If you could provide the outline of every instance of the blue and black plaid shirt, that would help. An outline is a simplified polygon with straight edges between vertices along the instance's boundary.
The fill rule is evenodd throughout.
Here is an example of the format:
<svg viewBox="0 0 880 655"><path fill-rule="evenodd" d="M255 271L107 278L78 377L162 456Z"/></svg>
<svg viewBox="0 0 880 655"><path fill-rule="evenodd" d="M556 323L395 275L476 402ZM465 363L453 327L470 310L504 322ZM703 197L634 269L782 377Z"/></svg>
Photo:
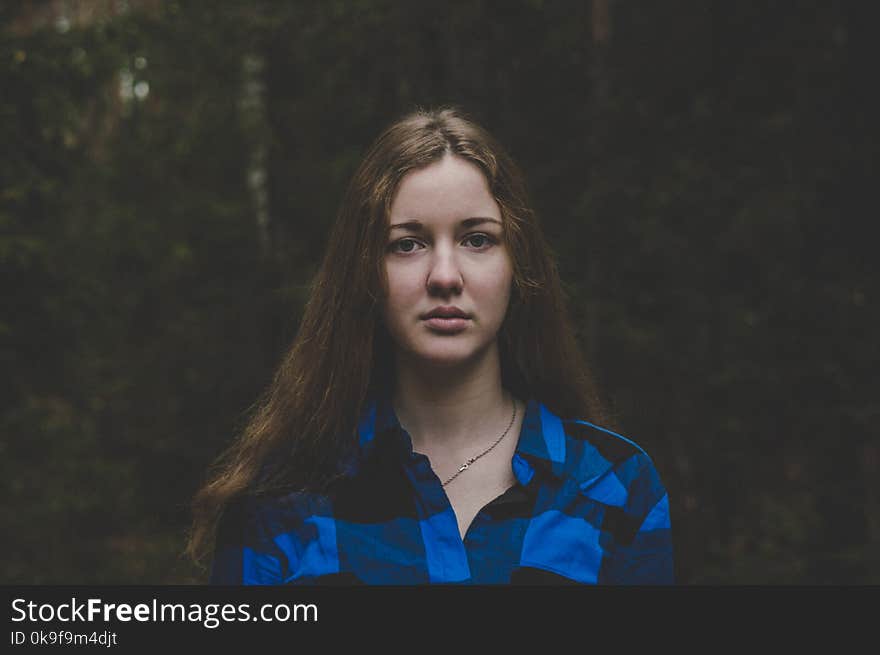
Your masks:
<svg viewBox="0 0 880 655"><path fill-rule="evenodd" d="M283 497L238 504L221 522L210 581L214 584L346 584L403 585L437 583L484 584L673 584L673 561L668 496L649 457L639 446L624 437L587 422L560 419L539 402L529 400L512 466L517 483L478 512L462 541L456 517L441 483L424 455L413 452L411 442L387 401L372 405L359 426L362 456L350 467L344 481L326 494L298 492Z"/></svg>

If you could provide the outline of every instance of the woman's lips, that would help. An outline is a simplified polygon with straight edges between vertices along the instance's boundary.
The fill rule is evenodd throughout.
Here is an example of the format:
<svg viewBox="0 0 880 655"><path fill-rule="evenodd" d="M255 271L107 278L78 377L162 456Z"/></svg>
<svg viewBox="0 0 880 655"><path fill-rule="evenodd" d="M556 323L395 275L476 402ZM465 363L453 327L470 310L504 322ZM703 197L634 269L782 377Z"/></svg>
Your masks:
<svg viewBox="0 0 880 655"><path fill-rule="evenodd" d="M431 329L442 332L458 332L466 328L470 319L459 317L432 317L424 320L425 324Z"/></svg>

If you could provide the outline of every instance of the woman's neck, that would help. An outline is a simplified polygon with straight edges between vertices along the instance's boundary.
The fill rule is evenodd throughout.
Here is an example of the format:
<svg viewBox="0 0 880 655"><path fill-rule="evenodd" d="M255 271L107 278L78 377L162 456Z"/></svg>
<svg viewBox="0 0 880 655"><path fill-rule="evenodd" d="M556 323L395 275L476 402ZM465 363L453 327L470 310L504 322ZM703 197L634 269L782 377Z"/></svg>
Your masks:
<svg viewBox="0 0 880 655"><path fill-rule="evenodd" d="M409 366L398 360L397 381L392 399L395 412L403 427L411 436L414 450L423 451L439 447L451 451L472 449L475 437L498 431L508 424L513 408L513 396L502 387L499 361L497 351L477 361L460 367L437 369L419 365Z"/></svg>

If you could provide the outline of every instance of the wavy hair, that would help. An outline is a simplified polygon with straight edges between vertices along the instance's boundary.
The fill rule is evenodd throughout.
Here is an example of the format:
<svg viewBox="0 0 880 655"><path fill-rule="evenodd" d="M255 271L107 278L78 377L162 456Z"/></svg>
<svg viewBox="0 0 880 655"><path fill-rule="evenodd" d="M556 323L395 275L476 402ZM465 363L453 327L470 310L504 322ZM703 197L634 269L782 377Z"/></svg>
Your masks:
<svg viewBox="0 0 880 655"><path fill-rule="evenodd" d="M346 191L320 267L314 279L297 334L237 439L218 459L192 502L193 516L186 552L199 564L210 554L219 521L230 503L246 495L262 495L297 489L326 489L338 475L339 464L357 446L357 424L363 410L393 384L391 342L382 320L382 303L386 287L384 257L388 214L397 189L407 172L428 166L448 153L476 164L485 176L502 215L503 236L513 264L513 283L509 307L498 336L503 386L520 398L539 400L560 416L608 422L570 321L555 259L529 202L523 175L511 157L487 131L454 106L431 110L417 109L388 126L369 148L355 172Z"/></svg>

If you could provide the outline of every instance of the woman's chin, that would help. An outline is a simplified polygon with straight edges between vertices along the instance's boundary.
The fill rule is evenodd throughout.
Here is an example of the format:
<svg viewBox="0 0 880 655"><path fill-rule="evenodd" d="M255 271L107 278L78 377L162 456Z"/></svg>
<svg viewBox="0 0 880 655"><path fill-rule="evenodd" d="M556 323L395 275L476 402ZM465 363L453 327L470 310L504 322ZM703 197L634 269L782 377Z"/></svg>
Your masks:
<svg viewBox="0 0 880 655"><path fill-rule="evenodd" d="M473 344L459 343L447 343L445 344L431 344L432 347L410 351L407 358L413 365L439 369L451 369L471 365L479 361L488 354L490 347L476 348Z"/></svg>

